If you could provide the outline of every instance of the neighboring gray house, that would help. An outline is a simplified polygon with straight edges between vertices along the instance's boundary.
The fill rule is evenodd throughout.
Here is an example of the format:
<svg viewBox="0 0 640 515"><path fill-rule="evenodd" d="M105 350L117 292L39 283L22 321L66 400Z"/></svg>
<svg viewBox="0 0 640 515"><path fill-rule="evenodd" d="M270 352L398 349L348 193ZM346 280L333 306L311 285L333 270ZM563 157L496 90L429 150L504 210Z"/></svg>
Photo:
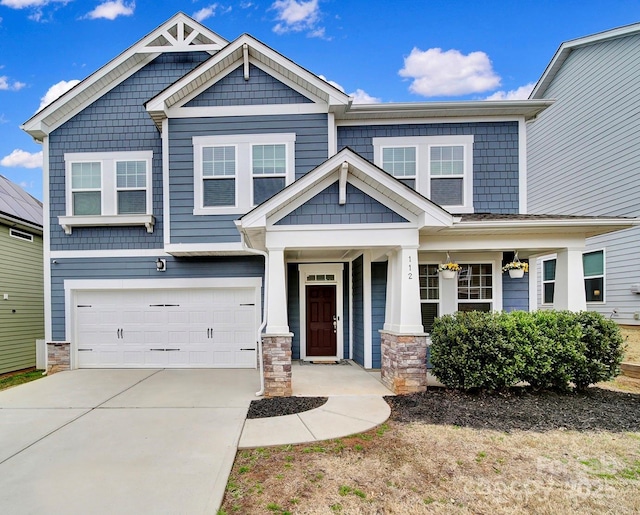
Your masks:
<svg viewBox="0 0 640 515"><path fill-rule="evenodd" d="M36 365L36 340L44 338L44 300L42 223L43 213L42 204L18 186L0 175L0 374L32 367Z"/></svg>
<svg viewBox="0 0 640 515"><path fill-rule="evenodd" d="M383 377L396 392L425 388L426 335L435 316L462 310L529 309L528 281L501 272L516 250L523 260L531 254L557 252L556 306L580 310L585 296L571 286L582 279L580 250L586 236L629 227L632 223L622 219L523 215L526 197L526 121L541 113L551 101L467 102L353 105L350 97L246 33L231 43L180 12L26 122L23 128L44 146L45 235L46 338L68 343L67 366L76 367L261 367L268 396L291 393L291 359L353 359L366 368L381 368ZM440 274L437 266L452 259L462 268L453 279Z"/></svg>
<svg viewBox="0 0 640 515"><path fill-rule="evenodd" d="M565 42L559 48L529 98L536 100L551 99L554 105L539 114L527 127L528 159L528 212L635 217L640 216L640 90L640 23ZM587 307L624 324L640 324L640 226L624 231L588 238L584 258L585 287ZM540 258L537 304L542 309L553 301L555 261L553 255Z"/></svg>

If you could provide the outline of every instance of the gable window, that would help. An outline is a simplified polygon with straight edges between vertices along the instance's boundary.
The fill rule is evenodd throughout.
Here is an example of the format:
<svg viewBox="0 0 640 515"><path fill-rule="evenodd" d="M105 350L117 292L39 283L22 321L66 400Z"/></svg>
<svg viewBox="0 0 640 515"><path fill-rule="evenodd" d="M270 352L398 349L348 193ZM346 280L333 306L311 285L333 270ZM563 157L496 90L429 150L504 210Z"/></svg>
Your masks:
<svg viewBox="0 0 640 515"><path fill-rule="evenodd" d="M454 135L448 136L401 137L389 137L373 138L374 152L374 162L390 174L414 188L420 193L453 213L473 213L473 135Z"/></svg>
<svg viewBox="0 0 640 515"><path fill-rule="evenodd" d="M583 264L586 300L588 302L604 302L604 250L583 253Z"/></svg>
<svg viewBox="0 0 640 515"><path fill-rule="evenodd" d="M216 214L242 214L268 199L294 181L295 133L275 133L273 134L252 134L213 136L198 136L193 138L194 152L194 215Z"/></svg>
<svg viewBox="0 0 640 515"><path fill-rule="evenodd" d="M66 167L66 216L59 216L59 222L69 235L73 226L126 225L145 225L148 231L152 232L153 223L152 208L151 174L153 153L149 151L117 152L68 153L64 155Z"/></svg>
<svg viewBox="0 0 640 515"><path fill-rule="evenodd" d="M556 259L551 259L542 261L543 275L543 304L552 304L554 299L555 282L556 268Z"/></svg>

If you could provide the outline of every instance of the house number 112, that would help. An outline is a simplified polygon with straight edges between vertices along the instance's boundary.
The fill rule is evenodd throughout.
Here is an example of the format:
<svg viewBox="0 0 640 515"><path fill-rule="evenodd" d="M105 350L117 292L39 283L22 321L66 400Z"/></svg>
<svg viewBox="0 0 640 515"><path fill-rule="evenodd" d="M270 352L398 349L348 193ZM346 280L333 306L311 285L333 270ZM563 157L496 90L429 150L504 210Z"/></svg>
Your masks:
<svg viewBox="0 0 640 515"><path fill-rule="evenodd" d="M408 279L411 280L413 279L412 265L412 261L411 256L408 256Z"/></svg>

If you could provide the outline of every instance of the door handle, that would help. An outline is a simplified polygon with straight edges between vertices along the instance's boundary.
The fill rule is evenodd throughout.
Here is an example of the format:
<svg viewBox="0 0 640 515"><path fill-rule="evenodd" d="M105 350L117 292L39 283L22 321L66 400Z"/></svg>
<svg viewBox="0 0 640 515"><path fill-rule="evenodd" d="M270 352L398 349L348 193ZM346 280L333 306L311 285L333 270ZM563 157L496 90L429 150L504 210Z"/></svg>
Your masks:
<svg viewBox="0 0 640 515"><path fill-rule="evenodd" d="M333 325L333 329L334 333L337 333L337 322L334 317Z"/></svg>

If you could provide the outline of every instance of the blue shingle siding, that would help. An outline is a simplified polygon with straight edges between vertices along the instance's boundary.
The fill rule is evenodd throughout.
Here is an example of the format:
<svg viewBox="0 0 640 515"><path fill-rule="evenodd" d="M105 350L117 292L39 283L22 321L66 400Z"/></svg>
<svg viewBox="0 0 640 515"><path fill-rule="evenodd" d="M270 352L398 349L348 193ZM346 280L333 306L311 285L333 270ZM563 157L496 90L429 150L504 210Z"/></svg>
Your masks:
<svg viewBox="0 0 640 515"><path fill-rule="evenodd" d="M298 264L287 264L287 304L289 331L293 333L292 342L292 359L300 359L300 315L299 272Z"/></svg>
<svg viewBox="0 0 640 515"><path fill-rule="evenodd" d="M160 273L156 271L155 257L58 259L56 264L51 265L51 275L52 291L51 298L52 320L52 334L54 340L63 340L69 336L65 336L65 312L64 279L73 279L97 280L102 279L146 279L163 280L173 278L213 278L236 277L264 277L264 260L261 256L212 258L175 258L168 256L162 256L167 262L167 271Z"/></svg>
<svg viewBox="0 0 640 515"><path fill-rule="evenodd" d="M349 147L373 163L374 158L373 137L383 137L443 136L450 135L474 135L473 176L473 199L475 212L500 213L517 213L519 209L519 167L518 122L488 122L433 124L418 124L371 126L346 126L338 127L338 149Z"/></svg>
<svg viewBox="0 0 640 515"><path fill-rule="evenodd" d="M243 65L240 66L196 97L187 103L185 107L231 106L244 105L287 104L311 103L311 100L289 87L254 65L250 65L249 81L245 81L244 76Z"/></svg>
<svg viewBox="0 0 640 515"><path fill-rule="evenodd" d="M163 248L162 187L162 150L160 134L142 104L209 57L208 53L194 52L195 53L164 54L117 86L53 132L49 138L50 168L50 180L51 250L144 249ZM57 221L57 217L66 214L65 172L64 153L122 151L146 151L153 150L152 191L153 213L157 220L153 234L147 234L145 227L114 227L74 228L71 235L66 235Z"/></svg>
<svg viewBox="0 0 640 515"><path fill-rule="evenodd" d="M407 222L407 220L386 206L371 197L348 182L346 187L347 201L345 205L339 205L339 184L335 182L310 200L293 211L276 223L276 225L330 224L386 223L392 223Z"/></svg>
<svg viewBox="0 0 640 515"><path fill-rule="evenodd" d="M508 312L518 310L529 311L529 285L528 274L525 274L523 278L511 278L507 272L502 275L503 303L503 310Z"/></svg>
<svg viewBox="0 0 640 515"><path fill-rule="evenodd" d="M183 119L173 119L169 120L170 155L171 243L235 242L240 241L240 237L233 222L242 215L214 215L198 216L193 214L194 204L194 187L193 136L232 135L270 133L296 133L295 152L295 172L296 180L327 159L328 153L328 123L326 114L306 114L298 115L253 116Z"/></svg>
<svg viewBox="0 0 640 515"><path fill-rule="evenodd" d="M387 270L388 266L386 262L380 263L375 262L371 266L372 318L372 368L377 369L381 368L381 346L379 330L383 329L385 320L386 300Z"/></svg>
<svg viewBox="0 0 640 515"><path fill-rule="evenodd" d="M353 306L352 310L353 314L353 360L364 367L364 300L363 277L363 257L361 256L352 262L352 281L353 295L352 293Z"/></svg>

